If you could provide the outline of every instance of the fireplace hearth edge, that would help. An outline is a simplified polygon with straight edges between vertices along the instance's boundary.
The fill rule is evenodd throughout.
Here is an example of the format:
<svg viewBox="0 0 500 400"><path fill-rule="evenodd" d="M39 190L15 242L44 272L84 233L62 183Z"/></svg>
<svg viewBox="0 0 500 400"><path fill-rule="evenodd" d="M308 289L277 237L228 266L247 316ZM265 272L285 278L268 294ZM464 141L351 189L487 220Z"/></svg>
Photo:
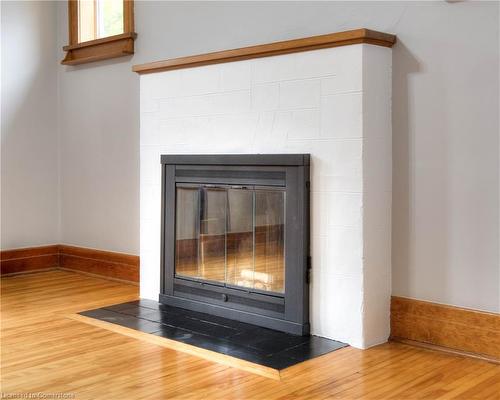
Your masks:
<svg viewBox="0 0 500 400"><path fill-rule="evenodd" d="M159 299L161 303L245 322L298 335L309 335L309 271L310 267L309 246L309 172L310 154L232 154L228 155L162 155L162 197L161 276ZM243 229L233 228L243 219L250 228ZM234 200L239 198L248 199L246 208ZM248 253L241 252L244 247Z"/></svg>

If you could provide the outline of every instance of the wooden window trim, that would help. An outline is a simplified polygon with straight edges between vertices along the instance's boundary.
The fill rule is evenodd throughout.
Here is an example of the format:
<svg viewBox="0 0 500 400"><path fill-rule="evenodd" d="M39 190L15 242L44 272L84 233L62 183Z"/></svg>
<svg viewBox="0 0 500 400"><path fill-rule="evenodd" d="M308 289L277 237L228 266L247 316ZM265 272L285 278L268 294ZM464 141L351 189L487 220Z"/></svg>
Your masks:
<svg viewBox="0 0 500 400"><path fill-rule="evenodd" d="M68 0L68 16L69 38L69 44L62 49L67 52L60 64L69 65L75 65L119 57L134 54L134 41L136 37L134 30L134 4L133 0L124 0L124 33L107 37L78 43L78 0Z"/></svg>

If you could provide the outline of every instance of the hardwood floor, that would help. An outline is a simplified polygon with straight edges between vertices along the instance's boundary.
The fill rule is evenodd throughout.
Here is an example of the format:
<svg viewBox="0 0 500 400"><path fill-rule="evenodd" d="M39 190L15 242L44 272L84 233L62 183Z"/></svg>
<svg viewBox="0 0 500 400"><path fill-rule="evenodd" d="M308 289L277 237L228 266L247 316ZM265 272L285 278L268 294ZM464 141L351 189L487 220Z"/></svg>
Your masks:
<svg viewBox="0 0 500 400"><path fill-rule="evenodd" d="M2 278L1 311L1 353L2 359L1 374L2 392L61 392L72 393L76 399L226 399L460 399L500 399L500 366L482 361L425 350L397 343L389 343L363 351L352 348L345 348L285 370L280 381L273 380L168 349L67 318L66 315L84 310L137 299L138 287L64 271L50 271Z"/></svg>

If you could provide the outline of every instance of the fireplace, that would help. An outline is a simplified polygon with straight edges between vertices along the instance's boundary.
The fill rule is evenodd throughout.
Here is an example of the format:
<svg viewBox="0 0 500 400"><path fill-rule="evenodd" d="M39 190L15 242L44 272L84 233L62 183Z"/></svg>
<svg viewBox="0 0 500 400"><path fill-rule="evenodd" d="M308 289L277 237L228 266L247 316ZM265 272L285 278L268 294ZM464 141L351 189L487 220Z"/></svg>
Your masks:
<svg viewBox="0 0 500 400"><path fill-rule="evenodd" d="M386 341L389 335L391 283L391 235L392 159L391 102L392 36L363 29L328 35L165 61L137 68L140 79L140 297L156 301L160 292L164 300L230 314L270 326L302 327L310 321L310 333L364 348ZM169 189L169 204L175 205L176 183L195 184L193 190L181 193L196 200L222 196L230 203L230 214L236 211L232 203L236 197L245 197L254 204L260 188L277 188L275 173L284 168L300 170L302 163L305 171L310 168L310 241L311 269L310 284L290 286L295 281L305 280L308 252L306 211L300 227L291 227L288 217L291 205L288 171L285 190L284 249L284 294L277 287L279 274L262 275L249 272L244 257L231 261L234 245L250 251L249 211L236 223L231 217L222 250L208 242L209 237L179 232L179 264L186 263L192 248L203 248L206 275L207 263L224 250L232 263L217 280L202 274L202 267L187 266L175 276L175 209L162 207L167 203L161 186L163 170L163 190ZM222 161L216 156L186 158L185 154L242 154L310 154L310 166L297 156L291 161L272 156L247 157L237 156ZM191 231L208 232L216 240L222 222L202 222L191 221ZM263 182L254 182L247 171L256 171L255 167L264 167L269 173ZM175 154L188 160L170 158L167 164L159 164L161 154ZM227 169L224 180L208 180L219 169ZM300 232L305 240L293 239L297 245L290 246L289 232ZM221 186L224 195L208 193L208 185ZM253 226L258 244L263 229L259 222ZM304 253L288 260L290 248ZM213 218L209 208L202 219ZM275 246L278 242L275 235L270 242ZM278 227L266 227L271 233ZM288 279L293 272L298 279Z"/></svg>
<svg viewBox="0 0 500 400"><path fill-rule="evenodd" d="M242 321L295 334L309 334L309 180L309 154L267 154L263 155L162 155L162 248L160 302Z"/></svg>

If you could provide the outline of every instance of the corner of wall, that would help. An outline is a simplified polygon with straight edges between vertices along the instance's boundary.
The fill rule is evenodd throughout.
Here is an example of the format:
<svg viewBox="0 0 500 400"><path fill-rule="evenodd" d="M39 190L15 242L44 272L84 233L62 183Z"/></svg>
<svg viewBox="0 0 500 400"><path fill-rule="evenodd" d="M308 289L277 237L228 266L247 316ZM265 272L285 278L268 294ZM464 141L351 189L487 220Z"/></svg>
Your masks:
<svg viewBox="0 0 500 400"><path fill-rule="evenodd" d="M1 97L10 101L2 103L2 237L1 243L3 248L16 248L45 245L58 242L59 236L58 230L57 169L57 107L56 103L57 75L54 68L55 46L57 34L56 1L43 3L39 2L1 2L2 25L2 72L4 78Z"/></svg>
<svg viewBox="0 0 500 400"><path fill-rule="evenodd" d="M392 60L391 49L378 46L363 45L363 181L363 249L363 338L360 348L367 348L387 341L390 334L391 261L391 214L392 192L392 139L391 98L392 82L391 78Z"/></svg>
<svg viewBox="0 0 500 400"><path fill-rule="evenodd" d="M56 32L55 36L56 38L55 58L56 68L56 125L57 147L57 198L58 208L57 229L58 243L62 243L62 196L61 153L61 125L60 120L61 98L61 87L60 82L61 70L61 66L59 61L61 45L60 40L60 33L63 27L67 29L67 24L61 22L59 6L60 2L55 2L56 24L55 28ZM61 20L66 21L66 18Z"/></svg>

